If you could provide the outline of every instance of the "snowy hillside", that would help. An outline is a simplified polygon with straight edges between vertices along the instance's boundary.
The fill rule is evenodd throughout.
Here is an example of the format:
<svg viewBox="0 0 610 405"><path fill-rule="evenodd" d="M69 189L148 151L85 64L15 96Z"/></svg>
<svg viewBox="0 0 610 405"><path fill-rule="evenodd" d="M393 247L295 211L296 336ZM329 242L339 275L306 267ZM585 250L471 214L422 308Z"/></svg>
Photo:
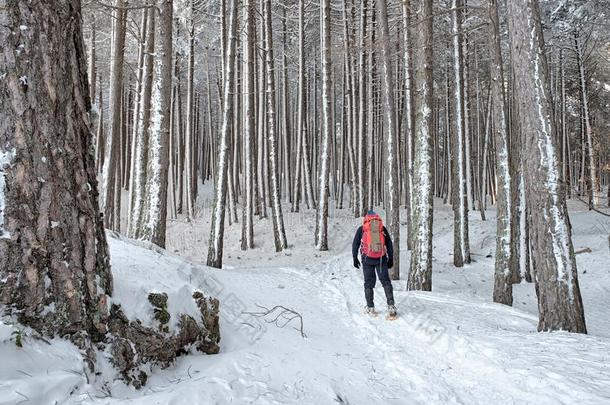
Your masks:
<svg viewBox="0 0 610 405"><path fill-rule="evenodd" d="M287 234L291 247L287 252L275 254L267 220L256 224L257 248L245 254L239 250L239 226L228 227L225 270L210 269L199 264L207 251L206 238L208 227L205 220L191 224L172 222L169 232L169 248L190 261L154 247L113 236L109 237L116 288L114 300L123 303L128 314L146 321L152 315L144 297L147 291L168 291L170 313L195 311L189 293L198 288L221 298L221 354L210 356L194 354L180 358L173 368L155 371L140 392L117 381L103 382L110 377L110 368L103 368L101 376L85 376L83 362L75 347L57 338L49 344L26 335L21 349L15 346L12 326L0 325L0 404L113 404L117 403L150 404L262 404L285 403L305 404L522 403L548 404L565 403L600 404L610 402L610 321L607 310L610 281L608 242L609 224L592 213L572 211L575 249L591 248L591 252L577 255L584 303L590 335L536 332L537 320L534 286L525 283L516 287L514 308L491 303L495 218L482 222L471 212L471 245L476 262L460 270L451 266L451 213L446 206L435 211L434 293L405 292L405 281L394 282L399 319L393 322L363 314L362 273L352 267L349 246L356 221L346 217L332 217L331 252L313 252L311 240L314 213L287 214ZM305 337L301 337L299 318L290 319L287 312L272 322L280 313L280 308L262 318L243 312L262 312L258 305L270 308L280 305L301 315ZM384 315L383 292L378 284L375 302ZM403 256L403 275L408 258Z"/></svg>

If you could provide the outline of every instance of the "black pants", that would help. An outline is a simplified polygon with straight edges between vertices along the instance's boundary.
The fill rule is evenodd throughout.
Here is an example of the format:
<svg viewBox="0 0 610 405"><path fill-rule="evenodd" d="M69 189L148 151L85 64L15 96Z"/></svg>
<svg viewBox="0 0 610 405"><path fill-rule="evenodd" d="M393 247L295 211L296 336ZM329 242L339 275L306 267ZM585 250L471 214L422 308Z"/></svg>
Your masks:
<svg viewBox="0 0 610 405"><path fill-rule="evenodd" d="M373 290L375 286L377 277L378 277L384 289L388 305L394 305L393 288L389 276L387 265L385 261L373 265L369 265L363 262L362 265L364 276L364 284L365 296L368 307L374 307L374 297Z"/></svg>
<svg viewBox="0 0 610 405"><path fill-rule="evenodd" d="M363 262L364 284L365 288L370 289L374 288L376 284L376 278L378 277L383 287L384 286L391 285L391 283L388 272L387 263L383 262L375 265L369 265Z"/></svg>

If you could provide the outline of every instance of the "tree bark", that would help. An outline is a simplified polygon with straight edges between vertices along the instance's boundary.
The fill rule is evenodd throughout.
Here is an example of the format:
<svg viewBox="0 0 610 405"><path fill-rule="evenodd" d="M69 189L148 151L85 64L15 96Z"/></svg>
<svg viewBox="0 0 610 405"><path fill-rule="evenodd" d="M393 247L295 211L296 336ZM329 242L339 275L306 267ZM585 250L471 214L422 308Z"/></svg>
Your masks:
<svg viewBox="0 0 610 405"><path fill-rule="evenodd" d="M491 78L490 82L492 99L493 120L495 124L494 135L496 150L496 163L499 185L497 193L497 222L496 245L493 300L507 305L512 305L513 299L512 295L511 268L511 242L511 180L509 171L508 134L503 72L497 0L488 0L490 29L488 38L489 42Z"/></svg>
<svg viewBox="0 0 610 405"><path fill-rule="evenodd" d="M330 57L331 43L331 29L330 0L320 0L321 15L322 59L322 136L320 148L320 159L318 205L315 240L316 248L322 251L328 250L328 226L329 194L330 158L331 139L334 133L333 122L333 118L331 114L331 71L332 69Z"/></svg>
<svg viewBox="0 0 610 405"><path fill-rule="evenodd" d="M0 42L3 46L0 56L0 71L4 73L3 84L0 88L0 281L0 303L5 311L18 318L19 322L47 335L79 335L87 339L100 340L106 332L107 298L112 292L112 278L103 223L99 212L96 174L88 116L90 104L85 55L82 33L80 0L39 2L35 6L15 1L5 2L0 11Z"/></svg>
<svg viewBox="0 0 610 405"><path fill-rule="evenodd" d="M139 238L141 235L141 225L144 215L145 190L147 177L149 138L149 132L151 112L152 87L153 79L153 55L155 47L155 13L150 10L147 14L148 19L147 23L146 44L144 50L144 55L141 90L140 101L140 105L138 109L138 115L137 132L134 139L135 145L133 159L135 159L130 188L130 211L128 235L133 238Z"/></svg>
<svg viewBox="0 0 610 405"><path fill-rule="evenodd" d="M462 0L452 0L453 68L454 72L455 132L453 139L453 150L455 154L454 165L454 182L452 203L454 210L454 265L459 268L470 262L470 253L468 227L468 203L466 183L465 130L464 109L464 87L462 41Z"/></svg>
<svg viewBox="0 0 610 405"><path fill-rule="evenodd" d="M244 5L244 16L245 26L244 37L242 41L243 47L244 109L244 124L243 128L244 146L244 154L245 196L243 204L242 234L241 249L245 250L254 248L253 218L254 208L254 178L253 174L254 140L256 130L254 118L255 112L255 74L254 70L255 46L254 32L255 30L254 9L255 5L252 0L245 0Z"/></svg>
<svg viewBox="0 0 610 405"><path fill-rule="evenodd" d="M523 132L530 135L523 137L524 146L525 184L528 212L531 221L530 238L532 245L539 313L539 326L539 331L558 330L586 333L585 317L579 288L577 269L571 237L571 232L565 197L558 166L556 129L552 117L552 110L548 77L548 68L544 52L544 45L538 0L525 0L521 2L509 2L509 27L512 49L512 63L516 80L515 84Z"/></svg>
<svg viewBox="0 0 610 405"><path fill-rule="evenodd" d="M411 251L413 242L412 237L413 189L414 189L413 178L413 146L414 124L413 91L413 64L412 55L411 0L403 0L403 24L404 46L404 78L405 84L404 88L405 108L405 157L406 172L405 187L407 214L407 249Z"/></svg>
<svg viewBox="0 0 610 405"><path fill-rule="evenodd" d="M387 170L386 179L388 190L388 201L387 208L389 212L388 219L388 229L393 242L394 250L394 265L390 272L390 277L395 280L399 279L400 275L400 228L399 193L398 154L396 130L396 122L393 75L392 71L390 41L386 0L378 0L379 14L381 52L382 84L385 133L386 137L386 160L385 165Z"/></svg>
<svg viewBox="0 0 610 405"><path fill-rule="evenodd" d="M127 2L124 0L116 0L115 7L116 7L115 14L116 18L111 59L110 84L109 107L109 133L107 134L106 153L102 173L102 182L101 202L104 213L104 219L106 227L117 230L113 224L116 213L114 203L115 197L115 193L120 193L120 188L117 190L115 186L116 180L117 165L120 158L120 130L121 100L123 92L123 67L126 31L127 10L125 9Z"/></svg>
<svg viewBox="0 0 610 405"><path fill-rule="evenodd" d="M422 0L417 32L418 42L415 71L416 101L415 108L416 112L413 173L420 180L414 184L413 195L413 248L407 285L407 289L415 290L432 291L432 246L433 199L432 152L432 142L434 127L432 111L433 98L433 76L432 72L433 54L433 0Z"/></svg>
<svg viewBox="0 0 610 405"><path fill-rule="evenodd" d="M276 251L281 251L287 248L287 243L283 219L280 190L280 170L278 156L277 128L276 115L275 68L273 46L273 36L271 14L271 0L265 0L265 19L266 77L267 115L267 143L270 187L274 237Z"/></svg>
<svg viewBox="0 0 610 405"><path fill-rule="evenodd" d="M222 268L225 210L227 189L228 163L228 149L231 126L233 115L233 100L232 102L234 83L233 76L236 48L237 0L232 0L230 10L229 33L227 56L226 71L224 75L224 86L222 120L222 125L219 138L218 151L218 171L214 190L215 194L214 208L212 213L207 265L211 267Z"/></svg>
<svg viewBox="0 0 610 405"><path fill-rule="evenodd" d="M154 102L150 130L150 144L148 162L145 211L146 215L146 222L142 227L142 237L147 240L161 247L165 247L168 184L170 119L172 83L172 56L173 52L172 39L173 9L173 0L161 0L159 18L159 48L155 63L156 82L153 91L153 98Z"/></svg>

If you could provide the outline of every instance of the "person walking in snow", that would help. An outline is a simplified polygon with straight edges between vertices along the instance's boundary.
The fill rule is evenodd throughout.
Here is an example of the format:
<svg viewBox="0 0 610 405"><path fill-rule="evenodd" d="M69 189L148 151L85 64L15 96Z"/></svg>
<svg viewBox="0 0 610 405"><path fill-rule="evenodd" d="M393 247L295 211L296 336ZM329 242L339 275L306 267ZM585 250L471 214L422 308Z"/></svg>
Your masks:
<svg viewBox="0 0 610 405"><path fill-rule="evenodd" d="M396 309L394 304L393 289L387 270L393 266L393 246L391 238L387 230L383 224L381 217L373 211L368 211L364 218L362 226L358 227L352 243L353 266L360 269L361 263L357 256L359 252L362 260L362 267L364 275L364 287L367 309L367 313L371 315L376 315L374 304L374 289L376 282L376 277L378 277L384 289L388 307L388 317L393 318L396 316Z"/></svg>

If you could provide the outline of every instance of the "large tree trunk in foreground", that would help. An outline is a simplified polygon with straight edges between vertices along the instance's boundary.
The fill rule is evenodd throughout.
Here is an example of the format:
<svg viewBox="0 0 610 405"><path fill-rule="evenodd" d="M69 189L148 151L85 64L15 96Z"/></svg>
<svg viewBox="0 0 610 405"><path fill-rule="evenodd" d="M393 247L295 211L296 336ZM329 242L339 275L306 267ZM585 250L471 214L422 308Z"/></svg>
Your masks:
<svg viewBox="0 0 610 405"><path fill-rule="evenodd" d="M80 348L92 371L99 352L107 353L125 381L139 388L146 381L145 364L169 366L179 354L192 347L209 354L219 352L218 301L195 291L192 297L198 309L200 321L181 313L175 334L157 330L126 318L119 305L113 304L108 311L108 299L113 287L106 239L98 205L97 181L88 118L90 103L82 36L79 0L50 0L31 7L22 2L12 1L0 11L0 43L7 44L0 58L0 71L6 75L0 90L0 232L0 310L44 335L68 337ZM167 295L161 309L167 309ZM151 305L159 301L149 298Z"/></svg>
<svg viewBox="0 0 610 405"><path fill-rule="evenodd" d="M0 281L0 304L20 322L46 334L69 335L81 333L98 341L106 332L106 295L112 293L112 282L106 240L97 200L97 184L88 114L90 108L89 91L81 28L80 0L39 2L34 8L24 2L10 1L0 8L0 41L3 53L0 57L0 71L6 75L0 87Z"/></svg>
<svg viewBox="0 0 610 405"><path fill-rule="evenodd" d="M524 0L519 2L509 2L509 25L512 49L512 64L516 79L516 90L522 129L524 146L525 186L528 211L531 226L530 234L539 312L539 331L562 330L586 333L584 312L579 288L577 269L571 237L571 231L565 198L565 190L561 183L558 162L556 130L552 115L551 94L548 82L548 68L545 56L538 0Z"/></svg>
<svg viewBox="0 0 610 405"><path fill-rule="evenodd" d="M417 45L415 86L416 94L415 112L416 110L413 174L419 181L414 182L413 197L413 248L407 285L408 290L417 290L432 291L432 246L433 200L432 152L432 143L434 127L434 119L432 114L433 94L433 77L432 73L433 51L433 31L432 27L433 13L433 7L432 0L423 0L421 13L418 17L419 23L417 30Z"/></svg>

